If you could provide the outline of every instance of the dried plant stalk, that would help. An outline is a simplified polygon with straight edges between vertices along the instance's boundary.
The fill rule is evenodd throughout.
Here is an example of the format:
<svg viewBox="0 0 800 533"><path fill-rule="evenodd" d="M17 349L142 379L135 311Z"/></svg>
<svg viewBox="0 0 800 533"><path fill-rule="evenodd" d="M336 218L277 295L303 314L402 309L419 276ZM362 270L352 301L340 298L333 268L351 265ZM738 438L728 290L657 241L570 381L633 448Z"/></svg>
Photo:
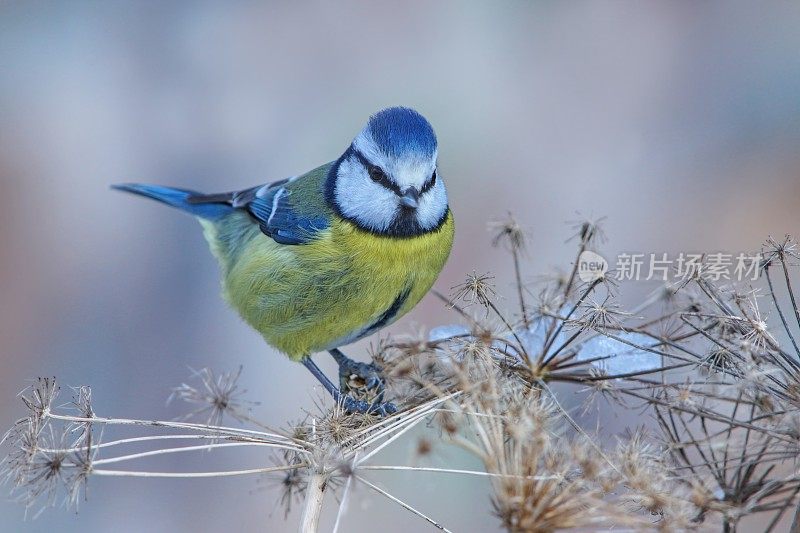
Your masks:
<svg viewBox="0 0 800 533"><path fill-rule="evenodd" d="M327 483L326 475L321 472L316 472L309 478L306 490L305 502L299 530L302 533L314 533L318 531L319 525L319 521L324 499L324 495Z"/></svg>
<svg viewBox="0 0 800 533"><path fill-rule="evenodd" d="M470 275L446 302L461 323L434 328L429 335L383 342L373 356L385 371L390 393L402 409L386 418L344 412L341 406L323 406L283 431L254 420L237 382L243 370L217 375L206 368L193 374L197 385L185 384L173 390L173 398L193 404L189 415L175 422L98 416L88 387L76 388L70 411L54 407L59 389L54 379L40 379L20 397L27 412L2 438L9 451L3 462L3 477L27 509L39 504L77 506L91 476L188 478L263 475L278 483L277 503L289 514L293 503L303 501L299 531L318 531L325 498L344 490L334 528L346 530L347 501L353 497L352 486L364 486L433 529L450 531L428 508L431 502L403 501L389 485L370 478L386 471L405 471L415 475L480 476L489 480L489 499L500 527L511 532L538 532L577 528L737 531L761 516L769 533L794 519L790 531L800 533L800 473L795 462L800 452L800 317L792 282L798 253L793 239L768 240L761 252L761 286L720 285L699 271L672 286L665 286L629 312L618 303L618 282L608 275L581 283L574 265L566 275L553 276L536 292L525 284L521 260L525 239L519 225L512 218L497 225L495 244L505 243L514 266L515 310L509 313L501 305L490 275ZM168 472L129 468L132 462L160 456L249 447L270 448L274 458L242 469ZM409 464L381 464L380 456L393 442L417 437L416 455ZM578 254L595 248L604 234L595 222L577 224ZM632 418L625 439L602 433L603 414L612 411ZM455 447L479 458L481 470L439 463ZM569 392L583 399L582 409L567 408ZM115 435L121 427L143 432L133 436ZM119 451L135 445L146 449L127 453ZM228 418L246 427L222 426ZM204 417L205 423L188 422L189 417Z"/></svg>

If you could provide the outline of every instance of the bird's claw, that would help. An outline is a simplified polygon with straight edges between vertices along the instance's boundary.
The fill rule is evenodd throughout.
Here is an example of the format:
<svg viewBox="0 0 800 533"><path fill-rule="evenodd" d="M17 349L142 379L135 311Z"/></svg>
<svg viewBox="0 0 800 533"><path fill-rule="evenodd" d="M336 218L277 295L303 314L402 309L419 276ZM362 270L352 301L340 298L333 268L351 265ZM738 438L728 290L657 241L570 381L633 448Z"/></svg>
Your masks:
<svg viewBox="0 0 800 533"><path fill-rule="evenodd" d="M342 396L342 406L347 412L352 413L371 414L381 416L387 416L397 412L397 407L393 404L389 402L381 403L371 403L348 396Z"/></svg>
<svg viewBox="0 0 800 533"><path fill-rule="evenodd" d="M372 414L382 416L390 415L398 411L394 404L384 401L384 395L386 386L381 367L373 363L363 363L352 360L337 349L329 350L339 366L339 390L334 392L334 396L346 411L352 413Z"/></svg>
<svg viewBox="0 0 800 533"><path fill-rule="evenodd" d="M360 400L367 400L372 404L382 404L385 390L385 381L379 367L374 364L364 363L348 360L339 366L339 373L340 389L343 394L351 395Z"/></svg>

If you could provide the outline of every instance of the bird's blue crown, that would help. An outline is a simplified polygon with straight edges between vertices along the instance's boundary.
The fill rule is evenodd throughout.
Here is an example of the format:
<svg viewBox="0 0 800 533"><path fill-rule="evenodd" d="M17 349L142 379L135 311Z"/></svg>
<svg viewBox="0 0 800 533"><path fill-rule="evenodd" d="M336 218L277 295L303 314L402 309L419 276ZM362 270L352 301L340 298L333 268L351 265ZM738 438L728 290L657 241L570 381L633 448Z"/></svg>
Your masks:
<svg viewBox="0 0 800 533"><path fill-rule="evenodd" d="M437 142L435 134L431 125L425 118L413 109L402 107L393 107L382 110L369 118L368 127L374 141L381 150L388 155L398 157L412 153L431 158L437 150Z"/></svg>

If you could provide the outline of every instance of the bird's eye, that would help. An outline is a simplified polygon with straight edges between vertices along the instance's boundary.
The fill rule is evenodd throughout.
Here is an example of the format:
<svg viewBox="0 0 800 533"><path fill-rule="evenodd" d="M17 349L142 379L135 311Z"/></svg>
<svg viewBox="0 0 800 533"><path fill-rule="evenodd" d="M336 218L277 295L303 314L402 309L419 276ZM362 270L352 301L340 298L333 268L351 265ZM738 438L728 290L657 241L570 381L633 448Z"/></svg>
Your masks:
<svg viewBox="0 0 800 533"><path fill-rule="evenodd" d="M432 174L428 180L424 184L420 192L422 194L426 193L433 188L436 183L437 175L436 169Z"/></svg>
<svg viewBox="0 0 800 533"><path fill-rule="evenodd" d="M368 171L371 179L376 182L382 182L386 177L383 171L379 167L375 166L370 166Z"/></svg>

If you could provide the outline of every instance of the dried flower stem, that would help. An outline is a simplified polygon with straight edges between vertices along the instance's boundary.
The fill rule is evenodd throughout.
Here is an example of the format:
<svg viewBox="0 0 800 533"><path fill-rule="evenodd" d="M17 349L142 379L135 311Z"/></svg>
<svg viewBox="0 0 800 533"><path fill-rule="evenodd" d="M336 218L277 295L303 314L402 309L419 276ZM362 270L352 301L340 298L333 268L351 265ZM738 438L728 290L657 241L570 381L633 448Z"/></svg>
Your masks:
<svg viewBox="0 0 800 533"><path fill-rule="evenodd" d="M450 474L458 474L487 477L512 478L518 478L536 480L550 480L559 479L559 476L520 476L509 474L504 474L481 471L427 467L403 466L368 465L358 466L358 470L396 471L407 471L430 472Z"/></svg>
<svg viewBox="0 0 800 533"><path fill-rule="evenodd" d="M765 276L771 296L775 303L775 307L777 311L783 326L797 354L800 355L800 349L790 328L781 306L779 305L777 295L776 295L771 276L769 267L765 267L764 272ZM789 279L787 273L786 282L789 285ZM794 312L797 312L796 307ZM800 319L797 320L800 324ZM791 298L794 298L793 294Z"/></svg>
<svg viewBox="0 0 800 533"><path fill-rule="evenodd" d="M300 529L300 533L317 533L319 526L319 520L324 500L324 495L328 480L328 475L323 472L315 471L310 477L307 483L305 504L301 520Z"/></svg>
<svg viewBox="0 0 800 533"><path fill-rule="evenodd" d="M608 277L578 286L575 261L567 279L560 275L541 291L541 305L528 306L522 281L521 256L523 236L513 219L501 226L497 242L509 243L522 318L497 303L490 275L471 275L456 291L467 307L476 303L485 309L481 319L438 293L470 326L444 326L453 336L381 344L375 357L386 371L387 384L402 410L386 418L348 413L339 404L307 417L286 431L272 429L251 418L238 379L243 370L218 375L205 368L193 376L201 385L182 384L172 396L193 404L192 411L178 422L96 417L89 387L75 388L72 405L81 416L67 416L54 407L59 388L54 379L40 378L20 397L28 412L0 439L12 448L1 464L0 477L28 507L39 501L52 506L62 494L66 505L76 505L90 475L165 478L197 478L267 474L279 480L280 502L289 514L292 502L305 500L299 530L317 532L325 497L343 488L333 530L344 529L357 482L444 532L444 526L370 479L370 472L411 472L487 479L493 508L502 528L512 533L537 533L578 528L611 528L737 531L753 514L765 515L768 533L794 518L792 533L800 533L800 474L794 461L800 452L800 365L794 317L800 326L800 316L789 273L789 258L799 258L789 237L781 244L770 240L770 258L761 262L763 286L720 285L700 273L678 285L654 292L630 314L616 304L616 282ZM277 453L256 468L205 472L168 472L122 469L132 461L191 452L246 447L272 448ZM420 458L449 445L465 450L480 461L483 468L465 469L407 464L371 464L378 454L418 431L426 432L415 448ZM601 430L600 401L613 402L644 425L654 419L654 432L635 429L614 448ZM570 384L586 397L581 417L573 417L556 382ZM580 225L578 253L590 248L600 231L593 222ZM133 426L155 434L99 442L103 431L130 431ZM777 310L776 323L758 308L761 297ZM595 430L586 421L591 403L598 405ZM254 429L223 427L223 415ZM208 416L206 424L184 422L189 416ZM639 317L638 313L660 302L664 306ZM780 261L784 279L774 275Z"/></svg>
<svg viewBox="0 0 800 533"><path fill-rule="evenodd" d="M262 474L276 472L285 471L308 466L306 463L297 463L299 464L231 471L203 472L158 472L136 471L126 471L95 469L92 470L92 475L129 477L182 478L194 478L223 477Z"/></svg>
<svg viewBox="0 0 800 533"><path fill-rule="evenodd" d="M348 505L354 476L349 474L346 481L343 494L337 512L336 518L332 532L333 533L338 533L341 522ZM357 453L354 458L354 461L357 460Z"/></svg>
<svg viewBox="0 0 800 533"><path fill-rule="evenodd" d="M793 521L790 529L790 533L800 533L800 506L799 504L795 513Z"/></svg>
<svg viewBox="0 0 800 533"><path fill-rule="evenodd" d="M355 476L357 480L364 484L373 490L378 493L425 520L438 529L445 532L452 533L452 532L433 519L424 514L398 498L392 495L383 489L372 483L360 476Z"/></svg>
<svg viewBox="0 0 800 533"><path fill-rule="evenodd" d="M523 326L527 329L530 325L530 323L524 295L524 285L522 281L519 257L519 251L516 247L512 247L512 252L517 291L521 313Z"/></svg>
<svg viewBox="0 0 800 533"><path fill-rule="evenodd" d="M260 431L192 423L167 421L94 417L90 418L65 415L49 412L47 417L52 419L70 422L86 422L95 424L126 425L182 429L188 429L215 435L219 438L227 436L256 439L264 443L272 443L288 447L302 453L306 451L291 439L279 434Z"/></svg>
<svg viewBox="0 0 800 533"><path fill-rule="evenodd" d="M104 459L97 459L92 462L93 466L115 463L159 455L164 455L174 453L179 453L195 451L204 451L222 448L248 446L255 446L290 449L289 448L267 443L236 442L230 443L214 443L202 445L173 448L160 449Z"/></svg>

